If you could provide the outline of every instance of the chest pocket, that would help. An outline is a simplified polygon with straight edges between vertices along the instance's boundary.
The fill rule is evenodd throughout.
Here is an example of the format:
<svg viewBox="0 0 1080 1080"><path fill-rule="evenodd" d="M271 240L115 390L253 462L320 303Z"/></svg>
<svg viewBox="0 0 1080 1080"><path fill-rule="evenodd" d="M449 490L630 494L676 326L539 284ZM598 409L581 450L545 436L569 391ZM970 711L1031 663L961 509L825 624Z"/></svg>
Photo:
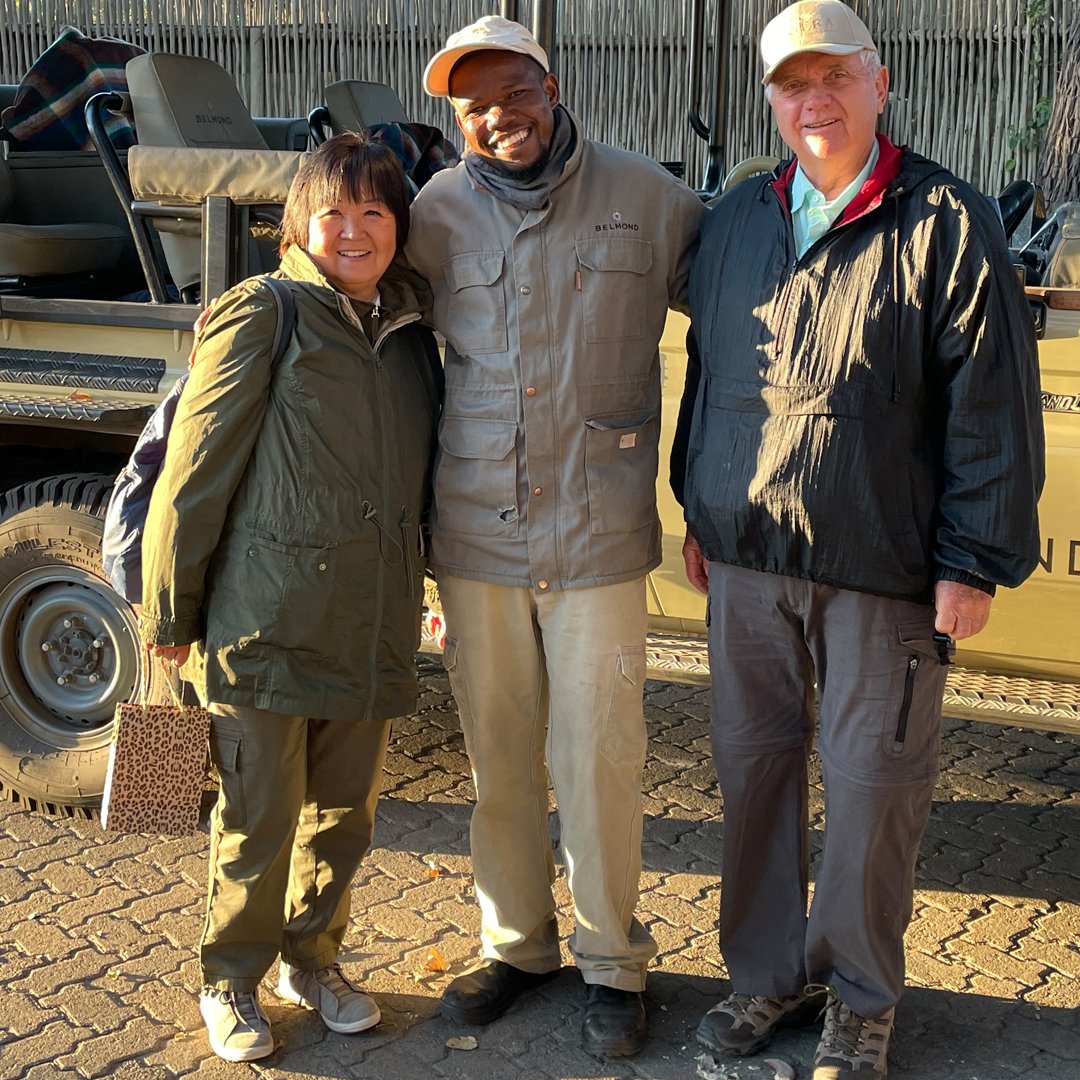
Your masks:
<svg viewBox="0 0 1080 1080"><path fill-rule="evenodd" d="M575 244L580 276L580 293L585 340L590 343L599 343L641 339L645 336L647 305L647 275L653 263L652 245L650 241L629 239L578 239Z"/></svg>
<svg viewBox="0 0 1080 1080"><path fill-rule="evenodd" d="M443 264L447 287L444 295L436 297L436 320L438 327L457 352L463 355L486 352L505 352L508 347L505 298L503 289L504 253L500 251L479 251L463 253L452 257Z"/></svg>

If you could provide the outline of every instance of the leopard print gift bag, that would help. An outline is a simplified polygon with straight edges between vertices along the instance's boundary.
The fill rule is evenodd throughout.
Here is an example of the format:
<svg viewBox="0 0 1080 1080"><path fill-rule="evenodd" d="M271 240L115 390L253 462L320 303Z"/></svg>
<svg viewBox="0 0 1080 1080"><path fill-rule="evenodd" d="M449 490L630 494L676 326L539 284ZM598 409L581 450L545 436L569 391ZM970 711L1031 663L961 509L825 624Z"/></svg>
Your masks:
<svg viewBox="0 0 1080 1080"><path fill-rule="evenodd" d="M116 706L114 739L112 743L100 817L102 828L108 831L181 835L197 831L206 770L210 715L204 707L183 705L167 672L175 705L123 703Z"/></svg>

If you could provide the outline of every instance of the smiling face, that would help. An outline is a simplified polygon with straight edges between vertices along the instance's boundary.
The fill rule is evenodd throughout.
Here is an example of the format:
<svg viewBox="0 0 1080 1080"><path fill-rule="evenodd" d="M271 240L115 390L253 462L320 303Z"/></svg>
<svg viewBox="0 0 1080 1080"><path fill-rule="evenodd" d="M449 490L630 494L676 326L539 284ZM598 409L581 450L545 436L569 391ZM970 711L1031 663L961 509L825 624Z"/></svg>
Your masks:
<svg viewBox="0 0 1080 1080"><path fill-rule="evenodd" d="M807 177L828 198L834 198L860 173L869 156L875 136L877 117L883 110L888 88L888 71L882 66L873 77L858 54L840 56L811 52L797 55L784 63L771 80L769 98L781 137L796 155Z"/></svg>
<svg viewBox="0 0 1080 1080"><path fill-rule="evenodd" d="M334 287L354 299L369 301L375 300L379 281L395 256L397 242L397 223L393 213L383 202L366 198L355 200L344 196L334 203L317 209L309 219L306 250L319 269Z"/></svg>
<svg viewBox="0 0 1080 1080"><path fill-rule="evenodd" d="M527 56L507 51L487 50L467 55L452 70L449 81L450 95L458 123L470 151L499 162L511 169L527 169L539 161L550 145L554 128L554 109L559 99L558 83L553 75L544 73L538 64Z"/></svg>

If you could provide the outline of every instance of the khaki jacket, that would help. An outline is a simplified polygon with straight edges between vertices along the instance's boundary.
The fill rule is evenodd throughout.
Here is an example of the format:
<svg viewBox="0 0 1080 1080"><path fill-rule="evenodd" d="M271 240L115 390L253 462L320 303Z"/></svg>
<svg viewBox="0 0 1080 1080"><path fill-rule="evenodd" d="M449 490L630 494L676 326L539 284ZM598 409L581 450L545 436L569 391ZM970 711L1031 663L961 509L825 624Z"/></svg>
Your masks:
<svg viewBox="0 0 1080 1080"><path fill-rule="evenodd" d="M349 301L333 289L302 250L293 247L276 275L290 282L296 298L296 324L284 359L271 371L270 350L277 315L271 294L256 277L238 285L217 301L177 411L162 472L154 488L143 545L144 589L143 634L150 643L200 643L184 672L209 701L324 719L382 719L411 712L415 702L414 660L423 587L418 525L424 508L436 414L438 357L433 335L418 323L425 298L412 274L392 268L379 287L388 318L373 350Z"/></svg>
<svg viewBox="0 0 1080 1080"><path fill-rule="evenodd" d="M433 287L433 326L445 336L446 399L436 459L432 568L488 582L545 589L616 583L643 575L660 562L660 533L655 501L660 415L660 368L657 348L669 305L685 310L690 259L703 206L686 185L646 158L583 139L578 132L574 151L543 210L524 212L474 186L464 165L436 175L415 199L408 259Z"/></svg>

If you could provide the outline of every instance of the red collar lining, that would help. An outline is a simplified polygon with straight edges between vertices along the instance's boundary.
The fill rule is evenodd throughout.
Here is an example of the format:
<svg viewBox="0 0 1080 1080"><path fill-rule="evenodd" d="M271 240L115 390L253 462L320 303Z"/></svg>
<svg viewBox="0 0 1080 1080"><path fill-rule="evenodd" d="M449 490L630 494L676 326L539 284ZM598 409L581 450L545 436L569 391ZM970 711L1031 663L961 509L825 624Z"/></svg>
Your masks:
<svg viewBox="0 0 1080 1080"><path fill-rule="evenodd" d="M831 228L835 228L856 218L880 205L888 188L899 172L903 152L880 132L876 136L879 150L879 157L874 169L862 187L847 206ZM785 211L790 215L790 190L798 163L797 159L793 159L785 170L771 185Z"/></svg>

